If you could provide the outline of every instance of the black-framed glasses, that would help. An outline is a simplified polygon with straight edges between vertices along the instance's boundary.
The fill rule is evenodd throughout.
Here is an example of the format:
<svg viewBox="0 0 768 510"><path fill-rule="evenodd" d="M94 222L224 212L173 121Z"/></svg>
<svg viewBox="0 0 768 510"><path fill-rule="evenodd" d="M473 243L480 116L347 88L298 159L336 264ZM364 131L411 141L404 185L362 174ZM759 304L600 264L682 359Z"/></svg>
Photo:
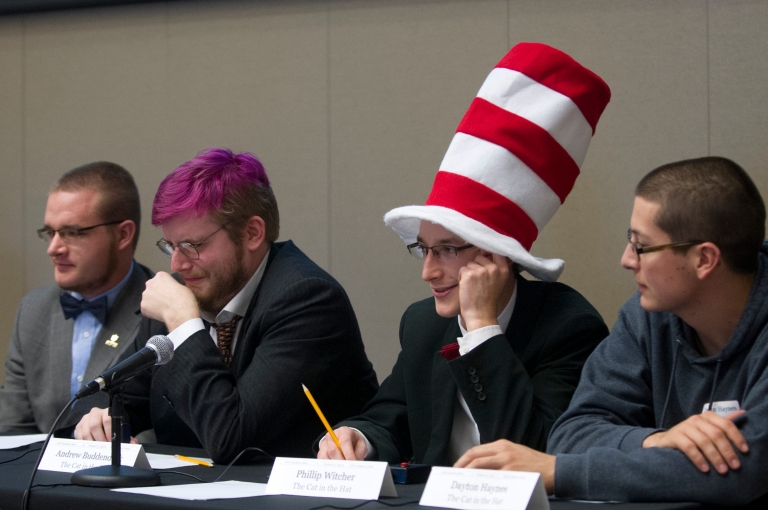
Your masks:
<svg viewBox="0 0 768 510"><path fill-rule="evenodd" d="M656 252L669 249L688 247L695 245L704 243L706 241L697 241L699 240L678 243L674 243L652 246L639 246L635 243L631 241L632 233L631 228L627 232L627 239L628 243L639 260L640 260L640 254Z"/></svg>
<svg viewBox="0 0 768 510"><path fill-rule="evenodd" d="M84 234L84 233L101 226L106 226L121 223L126 220L118 220L85 227L64 227L60 229L53 229L46 227L41 228L36 231L39 238L49 244L57 233L63 242L69 242L81 238Z"/></svg>
<svg viewBox="0 0 768 510"><path fill-rule="evenodd" d="M469 244L458 247L447 245L426 246L417 242L407 246L409 253L414 257L418 259L424 259L427 257L427 253L431 250L435 259L442 261L448 261L455 260L459 252L476 246Z"/></svg>
<svg viewBox="0 0 768 510"><path fill-rule="evenodd" d="M193 260L197 260L200 256L197 248L203 244L214 235L227 226L229 224L224 224L204 239L197 243L181 242L175 245L162 238L158 240L156 244L162 253L169 257L172 256L174 249L178 249L183 254L187 257Z"/></svg>

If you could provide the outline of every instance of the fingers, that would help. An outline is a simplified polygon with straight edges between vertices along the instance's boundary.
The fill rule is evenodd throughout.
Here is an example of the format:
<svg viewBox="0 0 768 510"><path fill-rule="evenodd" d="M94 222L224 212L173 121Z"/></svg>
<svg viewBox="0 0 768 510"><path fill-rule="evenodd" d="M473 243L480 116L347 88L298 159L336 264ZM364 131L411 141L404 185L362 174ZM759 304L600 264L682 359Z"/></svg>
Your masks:
<svg viewBox="0 0 768 510"><path fill-rule="evenodd" d="M93 408L89 413L84 416L77 425L75 429L75 439L95 441L111 441L111 418L108 414L108 409Z"/></svg>
<svg viewBox="0 0 768 510"><path fill-rule="evenodd" d="M504 442L511 443L505 440L498 440L498 441L473 447L463 454L455 463L453 467L460 468L470 467L473 463L475 465L485 462L482 460L494 455L498 448L504 448Z"/></svg>
<svg viewBox="0 0 768 510"><path fill-rule="evenodd" d="M320 444L317 459L346 460L364 460L367 455L367 448L365 442L362 437L358 432L347 427L341 427L335 431L341 447L341 453L329 434L326 434Z"/></svg>
<svg viewBox="0 0 768 510"><path fill-rule="evenodd" d="M644 447L658 446L677 449L684 453L697 467L701 472L708 472L711 464L719 474L725 474L731 469L739 469L740 463L736 449L744 453L748 451L747 442L733 421L744 413L743 411L736 412L725 418L709 411L702 414L693 416L678 424L667 431L649 436L643 444Z"/></svg>

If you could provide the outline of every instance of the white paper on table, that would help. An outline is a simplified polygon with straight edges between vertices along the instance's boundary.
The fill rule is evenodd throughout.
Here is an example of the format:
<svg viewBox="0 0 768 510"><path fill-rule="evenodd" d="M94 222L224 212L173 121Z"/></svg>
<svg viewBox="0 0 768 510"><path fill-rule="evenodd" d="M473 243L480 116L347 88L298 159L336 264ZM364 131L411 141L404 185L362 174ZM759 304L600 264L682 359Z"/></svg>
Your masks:
<svg viewBox="0 0 768 510"><path fill-rule="evenodd" d="M253 497L265 495L266 484L235 481L229 481L210 483L202 483L168 486L162 486L138 488L131 488L111 489L116 492L150 495L154 496L187 500L200 500L231 499Z"/></svg>
<svg viewBox="0 0 768 510"><path fill-rule="evenodd" d="M147 457L152 468L157 470L164 469L168 469L180 467L184 467L197 466L197 464L180 459L172 455L168 455L147 453ZM213 464L212 458L190 457L193 458Z"/></svg>
<svg viewBox="0 0 768 510"><path fill-rule="evenodd" d="M47 434L30 434L28 435L4 436L0 436L0 450L5 449L11 449L43 441L47 438Z"/></svg>

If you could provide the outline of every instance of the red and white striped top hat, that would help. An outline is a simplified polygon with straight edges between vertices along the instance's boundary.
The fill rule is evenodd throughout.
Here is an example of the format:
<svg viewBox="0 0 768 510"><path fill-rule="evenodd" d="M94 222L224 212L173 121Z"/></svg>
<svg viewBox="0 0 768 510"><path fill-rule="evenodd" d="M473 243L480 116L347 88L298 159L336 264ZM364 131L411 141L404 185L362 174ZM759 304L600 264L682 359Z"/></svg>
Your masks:
<svg viewBox="0 0 768 510"><path fill-rule="evenodd" d="M506 256L540 279L554 282L563 271L564 262L559 259L542 259L531 255L529 251L538 234L555 213L572 189L599 119L610 98L610 89L601 78L561 51L540 43L520 43L511 49L488 76L458 127L437 174L430 194L424 206L406 206L391 210L384 217L385 223L394 229L407 244L416 242L421 219L439 224L468 242L488 251Z"/></svg>

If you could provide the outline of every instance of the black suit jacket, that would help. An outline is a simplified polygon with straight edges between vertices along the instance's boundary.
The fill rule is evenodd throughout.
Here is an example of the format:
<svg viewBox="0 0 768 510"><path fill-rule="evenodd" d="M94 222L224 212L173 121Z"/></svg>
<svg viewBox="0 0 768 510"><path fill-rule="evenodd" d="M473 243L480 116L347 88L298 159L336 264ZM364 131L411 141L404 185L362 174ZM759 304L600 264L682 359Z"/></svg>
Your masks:
<svg viewBox="0 0 768 510"><path fill-rule="evenodd" d="M331 423L357 414L376 392L378 386L375 373L365 353L354 311L342 286L289 241L272 245L266 270L244 317L231 366L224 364L215 343L207 330L197 332L180 345L169 363L133 380L124 391L133 434L154 426L157 441L162 444L204 447L216 462L228 462L246 447L255 446L279 456L312 456L312 441L324 428L302 390L302 382L308 387ZM155 321L145 320L135 348L140 348L152 334L162 332L163 326Z"/></svg>
<svg viewBox="0 0 768 510"><path fill-rule="evenodd" d="M584 361L609 331L598 313L577 291L559 283L533 282L517 277L518 292L515 307L505 335L496 335L467 354L447 362L439 352L442 346L452 343L461 335L457 318L446 319L437 315L433 297L410 305L402 318L400 328L401 351L392 372L360 416L342 422L337 425L355 427L365 434L376 450L378 460L393 462L411 461L433 465L450 465L450 442L457 391L461 391L478 426L481 444L504 438L544 452L548 434L556 418L565 411L578 383Z"/></svg>

